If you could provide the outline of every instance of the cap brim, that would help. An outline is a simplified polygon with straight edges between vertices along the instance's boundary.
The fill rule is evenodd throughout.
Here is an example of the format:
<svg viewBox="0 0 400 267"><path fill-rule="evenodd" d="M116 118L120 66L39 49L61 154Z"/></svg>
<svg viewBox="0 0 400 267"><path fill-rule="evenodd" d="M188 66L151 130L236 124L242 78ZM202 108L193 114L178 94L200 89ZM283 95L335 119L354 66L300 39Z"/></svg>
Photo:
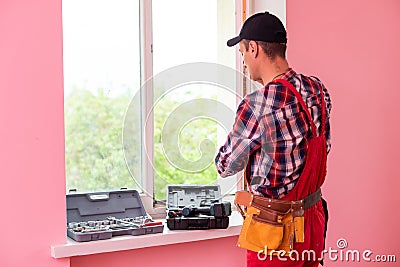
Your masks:
<svg viewBox="0 0 400 267"><path fill-rule="evenodd" d="M227 45L230 47L231 47L235 45L241 41L241 37L240 36L236 36L238 37L235 37L227 41Z"/></svg>

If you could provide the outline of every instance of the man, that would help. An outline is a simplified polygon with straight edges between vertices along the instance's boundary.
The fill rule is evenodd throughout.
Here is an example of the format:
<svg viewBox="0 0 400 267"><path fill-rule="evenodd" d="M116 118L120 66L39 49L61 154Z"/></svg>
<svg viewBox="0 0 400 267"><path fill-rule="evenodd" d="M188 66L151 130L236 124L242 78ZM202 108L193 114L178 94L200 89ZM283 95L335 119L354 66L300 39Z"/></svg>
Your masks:
<svg viewBox="0 0 400 267"><path fill-rule="evenodd" d="M330 96L322 83L316 78L298 74L290 67L285 57L287 40L286 31L281 21L271 13L257 13L246 20L238 36L229 40L226 45L231 46L238 44L251 79L262 83L264 87L246 96L239 105L232 131L228 135L225 145L220 148L215 160L217 170L221 177L230 176L244 169L249 191L254 195L272 199L309 201L310 197L319 196L314 202L304 209L304 243L294 243L293 249L300 253L305 250L314 250L316 258L283 259L274 256L261 260L258 253L247 250L247 266L318 266L324 245L327 217L326 203L320 197L320 187L325 179L326 169L326 156L330 149L330 136L329 115L331 108Z"/></svg>

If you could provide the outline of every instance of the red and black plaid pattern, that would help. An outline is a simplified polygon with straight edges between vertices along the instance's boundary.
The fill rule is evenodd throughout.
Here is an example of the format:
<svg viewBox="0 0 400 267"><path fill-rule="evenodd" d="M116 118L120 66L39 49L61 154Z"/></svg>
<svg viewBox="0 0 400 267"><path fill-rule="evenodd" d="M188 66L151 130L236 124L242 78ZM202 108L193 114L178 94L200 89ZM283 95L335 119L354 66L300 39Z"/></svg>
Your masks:
<svg viewBox="0 0 400 267"><path fill-rule="evenodd" d="M299 102L293 93L281 84L270 83L265 87L246 96L241 102L238 108L233 128L228 135L226 143L221 147L215 159L217 171L223 177L230 176L242 170L246 167L250 178L250 184L249 189L255 194L273 198L280 198L284 196L295 186L304 166L308 143L308 140L311 136L311 126ZM290 82L299 92L306 104L318 130L321 125L321 116L319 88L323 88L327 112L326 125L326 131L327 149L330 150L330 133L329 116L331 109L331 102L329 93L322 83L316 78L298 74L292 68L281 78Z"/></svg>

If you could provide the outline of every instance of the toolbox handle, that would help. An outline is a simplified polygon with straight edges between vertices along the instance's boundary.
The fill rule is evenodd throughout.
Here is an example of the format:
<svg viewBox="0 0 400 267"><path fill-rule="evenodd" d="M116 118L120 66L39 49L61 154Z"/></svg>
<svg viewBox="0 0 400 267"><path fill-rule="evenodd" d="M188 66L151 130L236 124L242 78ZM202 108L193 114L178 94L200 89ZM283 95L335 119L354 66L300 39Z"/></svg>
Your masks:
<svg viewBox="0 0 400 267"><path fill-rule="evenodd" d="M109 195L107 194L88 194L89 199L92 201L96 201L107 200L109 199Z"/></svg>

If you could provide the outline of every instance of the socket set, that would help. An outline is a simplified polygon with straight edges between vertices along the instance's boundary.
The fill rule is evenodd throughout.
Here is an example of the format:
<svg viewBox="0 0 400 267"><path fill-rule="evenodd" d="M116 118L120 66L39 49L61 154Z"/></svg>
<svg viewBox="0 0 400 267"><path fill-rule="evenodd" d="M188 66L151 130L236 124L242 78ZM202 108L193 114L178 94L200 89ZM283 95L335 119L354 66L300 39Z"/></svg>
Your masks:
<svg viewBox="0 0 400 267"><path fill-rule="evenodd" d="M74 240L79 242L108 239L114 236L127 235L141 235L157 233L163 233L164 224L160 221L154 221L146 212L141 201L139 194L136 190L119 190L121 191L102 192L86 194L67 194L67 235Z"/></svg>

